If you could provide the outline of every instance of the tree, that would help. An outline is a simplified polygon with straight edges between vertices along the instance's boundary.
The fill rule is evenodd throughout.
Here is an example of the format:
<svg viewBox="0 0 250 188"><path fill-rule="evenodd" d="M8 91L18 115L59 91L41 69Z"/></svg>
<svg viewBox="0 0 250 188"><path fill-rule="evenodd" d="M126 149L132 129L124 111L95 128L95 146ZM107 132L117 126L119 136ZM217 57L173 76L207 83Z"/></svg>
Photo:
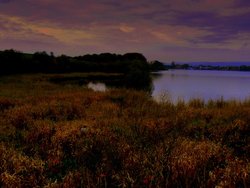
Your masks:
<svg viewBox="0 0 250 188"><path fill-rule="evenodd" d="M127 53L123 55L123 60L128 61L138 61L147 62L147 60L142 54L138 53Z"/></svg>
<svg viewBox="0 0 250 188"><path fill-rule="evenodd" d="M54 56L52 56L48 55L45 51L41 52L37 52L33 54L33 56L32 60L35 66L36 71L39 72L53 72L53 68Z"/></svg>
<svg viewBox="0 0 250 188"><path fill-rule="evenodd" d="M158 61L153 61L150 65L150 70L153 71L166 70L167 69L165 65L162 63Z"/></svg>
<svg viewBox="0 0 250 188"><path fill-rule="evenodd" d="M129 64L128 70L125 74L124 82L126 87L140 90L145 90L151 92L152 88L152 80L150 75L149 66L146 62L138 61L134 61Z"/></svg>

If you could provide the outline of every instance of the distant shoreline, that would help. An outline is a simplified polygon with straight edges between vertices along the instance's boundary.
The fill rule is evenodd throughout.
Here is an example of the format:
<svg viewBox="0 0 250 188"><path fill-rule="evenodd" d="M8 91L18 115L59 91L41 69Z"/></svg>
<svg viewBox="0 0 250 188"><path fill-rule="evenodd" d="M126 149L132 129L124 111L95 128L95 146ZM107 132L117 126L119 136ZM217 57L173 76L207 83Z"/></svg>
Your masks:
<svg viewBox="0 0 250 188"><path fill-rule="evenodd" d="M177 64L188 64L192 66L202 65L207 66L211 65L212 66L250 66L250 61L248 62L228 62L224 61L226 62L177 62Z"/></svg>
<svg viewBox="0 0 250 188"><path fill-rule="evenodd" d="M177 63L173 62L170 64L164 63L166 69L177 69L196 70L212 70L229 71L250 71L250 62L192 62L188 63L180 62Z"/></svg>

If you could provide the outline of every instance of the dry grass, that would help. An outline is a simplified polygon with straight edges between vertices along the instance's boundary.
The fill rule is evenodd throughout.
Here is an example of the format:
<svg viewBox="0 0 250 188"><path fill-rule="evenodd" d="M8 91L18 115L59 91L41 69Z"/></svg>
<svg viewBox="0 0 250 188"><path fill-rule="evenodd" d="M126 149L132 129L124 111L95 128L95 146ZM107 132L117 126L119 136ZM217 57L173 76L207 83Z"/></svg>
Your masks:
<svg viewBox="0 0 250 188"><path fill-rule="evenodd" d="M56 85L49 83L42 75L5 77L0 79L0 187L7 187L250 187L250 141L249 137L250 127L250 102L224 101L211 101L206 104L201 100L194 100L185 105L182 101L174 105L169 102L156 103L147 93L120 89L113 89L104 93L94 92L83 87Z"/></svg>

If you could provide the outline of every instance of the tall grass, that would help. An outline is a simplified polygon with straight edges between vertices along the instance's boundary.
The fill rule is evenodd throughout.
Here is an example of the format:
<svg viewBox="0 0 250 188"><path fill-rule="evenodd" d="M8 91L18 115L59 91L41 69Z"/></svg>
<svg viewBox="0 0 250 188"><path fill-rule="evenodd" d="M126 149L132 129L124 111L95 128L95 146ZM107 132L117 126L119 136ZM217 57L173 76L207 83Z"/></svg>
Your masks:
<svg viewBox="0 0 250 188"><path fill-rule="evenodd" d="M147 93L122 89L113 89L103 93L92 91L83 87L75 86L60 86L49 83L41 75L37 76L28 75L14 78L1 78L0 89L0 187L7 187L250 187L250 142L249 138L250 126L250 101L241 102L235 101L210 101L206 103L198 99L186 103L180 102L174 105L169 101L155 102Z"/></svg>

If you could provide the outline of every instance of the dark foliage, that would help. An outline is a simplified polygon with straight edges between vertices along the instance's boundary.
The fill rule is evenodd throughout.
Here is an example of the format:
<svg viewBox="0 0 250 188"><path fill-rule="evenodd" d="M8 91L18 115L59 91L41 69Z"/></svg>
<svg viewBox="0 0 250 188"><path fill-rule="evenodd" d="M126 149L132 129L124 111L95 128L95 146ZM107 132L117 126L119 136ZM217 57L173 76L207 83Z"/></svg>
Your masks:
<svg viewBox="0 0 250 188"><path fill-rule="evenodd" d="M122 86L129 88L138 89L144 89L149 90L151 83L150 73L151 67L148 63L146 58L142 54L138 53L127 53L123 55L117 54L106 53L80 56L74 57L63 55L55 57L51 51L50 55L45 52L37 52L33 54L27 54L16 51L11 49L0 52L0 75L20 74L27 73L59 73L82 72L94 72L117 73L121 73L123 76L120 81L122 82ZM154 66L154 71L156 68Z"/></svg>
<svg viewBox="0 0 250 188"><path fill-rule="evenodd" d="M79 72L108 72L125 73L129 70L132 63L136 61L138 62L147 63L146 58L142 54L138 53L127 53L123 55L107 53L97 54L92 55L88 54L83 56L72 57L64 55L59 56L55 57L52 52L50 55L45 52L37 52L33 54L27 54L16 51L12 49L10 50L0 51L0 75L6 74L29 73L56 73Z"/></svg>
<svg viewBox="0 0 250 188"><path fill-rule="evenodd" d="M154 61L150 64L150 69L153 71L166 70L169 68L167 67L162 63L158 61Z"/></svg>

